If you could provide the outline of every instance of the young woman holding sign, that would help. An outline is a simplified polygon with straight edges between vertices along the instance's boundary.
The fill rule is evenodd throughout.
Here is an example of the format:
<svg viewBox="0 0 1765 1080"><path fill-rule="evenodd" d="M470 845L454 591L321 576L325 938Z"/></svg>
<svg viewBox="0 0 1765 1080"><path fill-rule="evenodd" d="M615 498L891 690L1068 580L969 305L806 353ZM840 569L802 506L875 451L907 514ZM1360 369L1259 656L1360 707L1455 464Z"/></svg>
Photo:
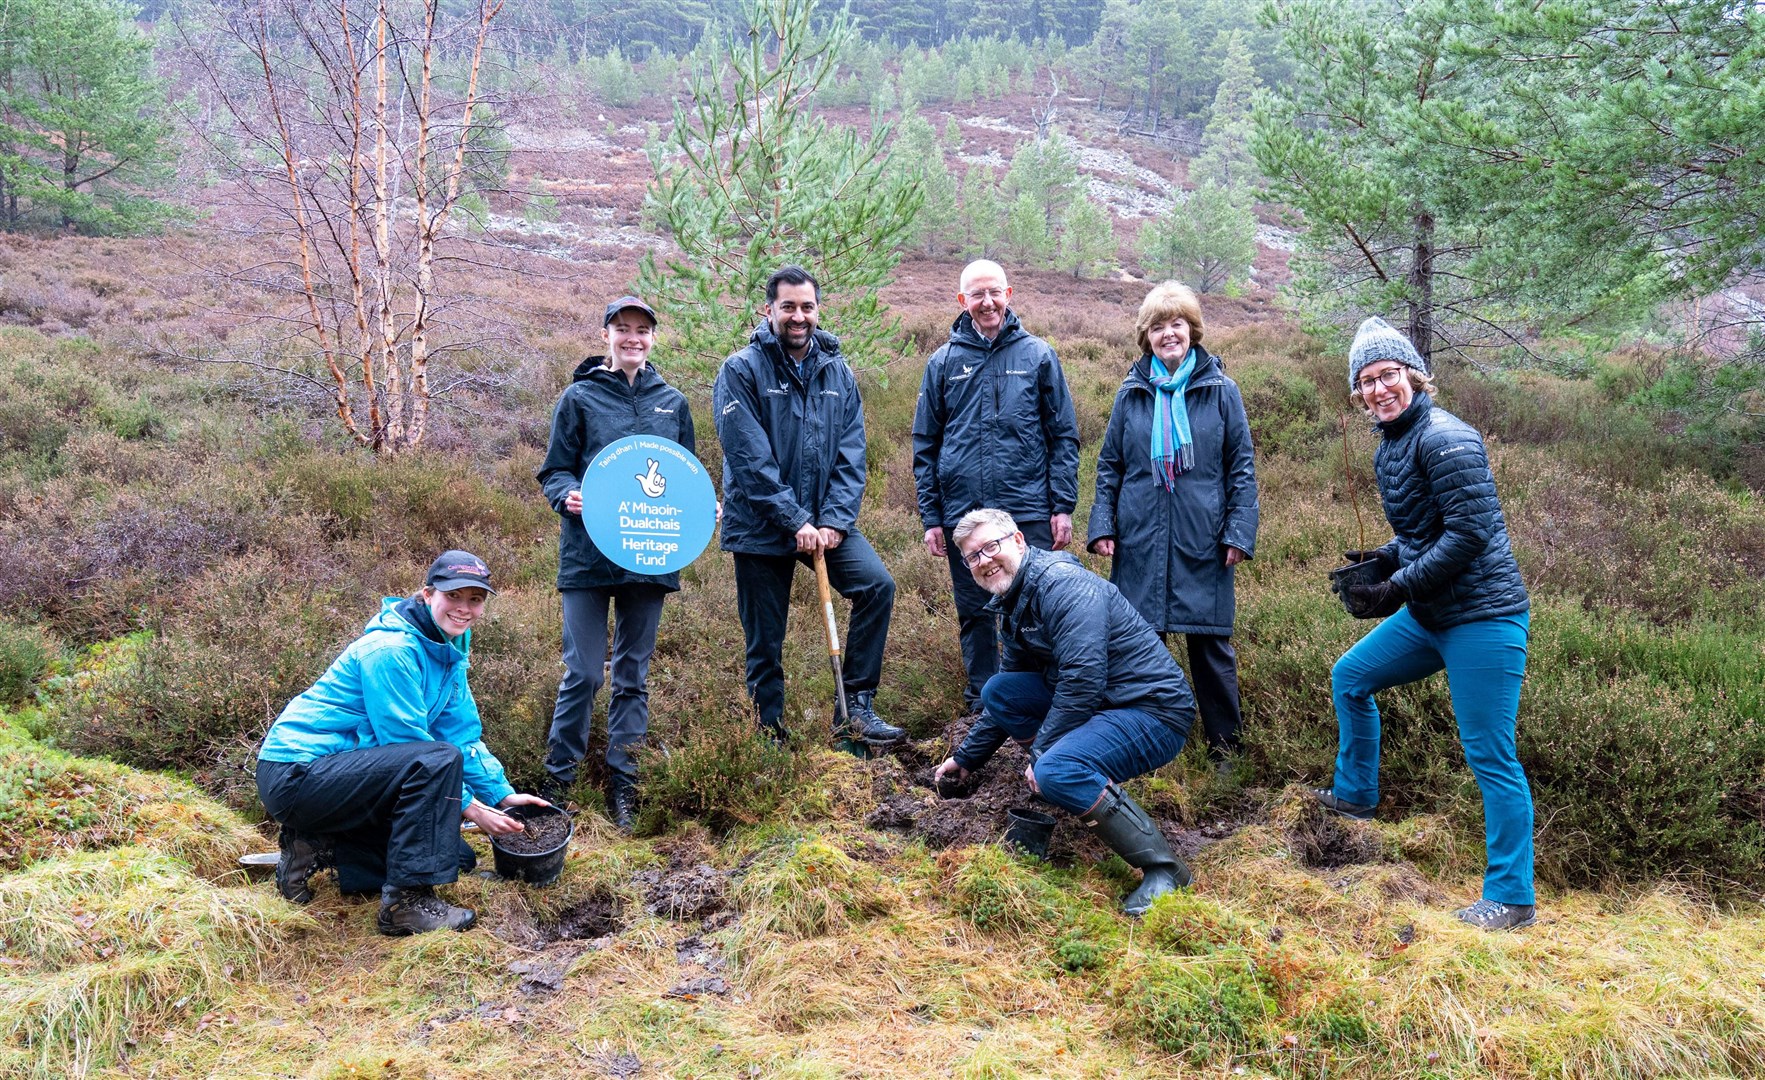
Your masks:
<svg viewBox="0 0 1765 1080"><path fill-rule="evenodd" d="M648 730L647 677L664 597L679 588L679 573L647 575L622 568L598 549L582 522L582 477L597 454L610 443L630 435L655 435L695 450L694 425L685 395L669 385L648 360L655 341L656 313L638 297L624 296L607 305L602 325L608 353L583 360L555 407L547 455L536 479L561 520L558 586L563 608L563 657L565 666L549 736L545 795L560 803L586 753L596 695L603 679L609 608L613 611L612 687L608 709L607 814L619 828L630 830L635 809L637 776L635 751Z"/></svg>

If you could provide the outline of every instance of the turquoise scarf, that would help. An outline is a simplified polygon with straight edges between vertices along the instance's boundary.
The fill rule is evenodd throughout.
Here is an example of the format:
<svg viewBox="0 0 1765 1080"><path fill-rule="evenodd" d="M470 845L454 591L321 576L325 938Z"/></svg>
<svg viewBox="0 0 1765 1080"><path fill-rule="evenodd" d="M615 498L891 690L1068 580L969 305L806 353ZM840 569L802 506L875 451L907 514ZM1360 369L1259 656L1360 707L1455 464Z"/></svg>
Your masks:
<svg viewBox="0 0 1765 1080"><path fill-rule="evenodd" d="M1151 432L1150 456L1153 470L1166 491L1175 491L1175 477L1194 468L1195 454L1184 395L1189 380L1197 365L1197 352L1192 346L1176 372L1171 374L1156 355L1150 357L1151 384L1155 392Z"/></svg>

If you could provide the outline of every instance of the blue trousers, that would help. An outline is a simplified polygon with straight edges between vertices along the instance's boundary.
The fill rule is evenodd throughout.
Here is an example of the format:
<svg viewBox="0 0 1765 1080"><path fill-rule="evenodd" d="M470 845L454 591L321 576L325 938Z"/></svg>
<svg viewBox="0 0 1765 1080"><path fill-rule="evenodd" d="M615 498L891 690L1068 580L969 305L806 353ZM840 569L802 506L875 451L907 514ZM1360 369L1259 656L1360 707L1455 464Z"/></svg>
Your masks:
<svg viewBox="0 0 1765 1080"><path fill-rule="evenodd" d="M1533 803L1527 779L1516 754L1516 717L1526 663L1529 621L1527 613L1480 620L1437 631L1422 627L1405 608L1385 619L1339 659L1332 669L1332 690L1339 726L1339 748L1332 791L1340 800L1372 806L1379 801L1380 716L1374 701L1375 692L1424 678L1445 668L1460 740L1483 797L1488 862L1482 896L1504 904L1533 905Z"/></svg>
<svg viewBox="0 0 1765 1080"><path fill-rule="evenodd" d="M1119 783L1154 770L1176 757L1184 745L1184 735L1146 710L1131 708L1106 709L1066 734L1040 757L1033 770L1042 798L1075 814L1084 814L1096 806L1106 784L1113 780ZM1039 672L1007 672L996 673L984 686L981 704L986 713L1022 745L1033 741L1053 701L1053 690Z"/></svg>

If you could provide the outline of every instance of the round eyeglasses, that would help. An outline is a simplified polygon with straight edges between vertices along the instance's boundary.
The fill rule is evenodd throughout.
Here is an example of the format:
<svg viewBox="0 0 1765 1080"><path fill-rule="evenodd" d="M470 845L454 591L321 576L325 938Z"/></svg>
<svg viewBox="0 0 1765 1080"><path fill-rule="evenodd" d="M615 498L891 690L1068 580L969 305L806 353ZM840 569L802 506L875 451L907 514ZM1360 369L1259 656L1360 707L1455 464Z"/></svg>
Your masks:
<svg viewBox="0 0 1765 1080"><path fill-rule="evenodd" d="M1362 394L1368 394L1374 392L1380 385L1387 388L1394 387L1404 375L1406 370L1402 367L1394 367L1381 372L1376 375L1362 377L1357 383L1357 387Z"/></svg>

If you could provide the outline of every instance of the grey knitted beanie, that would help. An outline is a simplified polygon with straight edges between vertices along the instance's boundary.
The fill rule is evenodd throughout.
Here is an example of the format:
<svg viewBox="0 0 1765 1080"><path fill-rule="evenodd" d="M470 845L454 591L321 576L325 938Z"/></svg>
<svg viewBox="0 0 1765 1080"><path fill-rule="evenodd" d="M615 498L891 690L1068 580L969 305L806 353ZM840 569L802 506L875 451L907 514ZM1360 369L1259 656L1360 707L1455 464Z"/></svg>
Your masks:
<svg viewBox="0 0 1765 1080"><path fill-rule="evenodd" d="M1374 362L1385 360L1394 361L1417 371L1425 377L1430 376L1427 366L1409 339L1382 319L1376 316L1367 318L1360 324L1350 349L1348 378L1351 393L1357 389L1356 383L1362 370Z"/></svg>

